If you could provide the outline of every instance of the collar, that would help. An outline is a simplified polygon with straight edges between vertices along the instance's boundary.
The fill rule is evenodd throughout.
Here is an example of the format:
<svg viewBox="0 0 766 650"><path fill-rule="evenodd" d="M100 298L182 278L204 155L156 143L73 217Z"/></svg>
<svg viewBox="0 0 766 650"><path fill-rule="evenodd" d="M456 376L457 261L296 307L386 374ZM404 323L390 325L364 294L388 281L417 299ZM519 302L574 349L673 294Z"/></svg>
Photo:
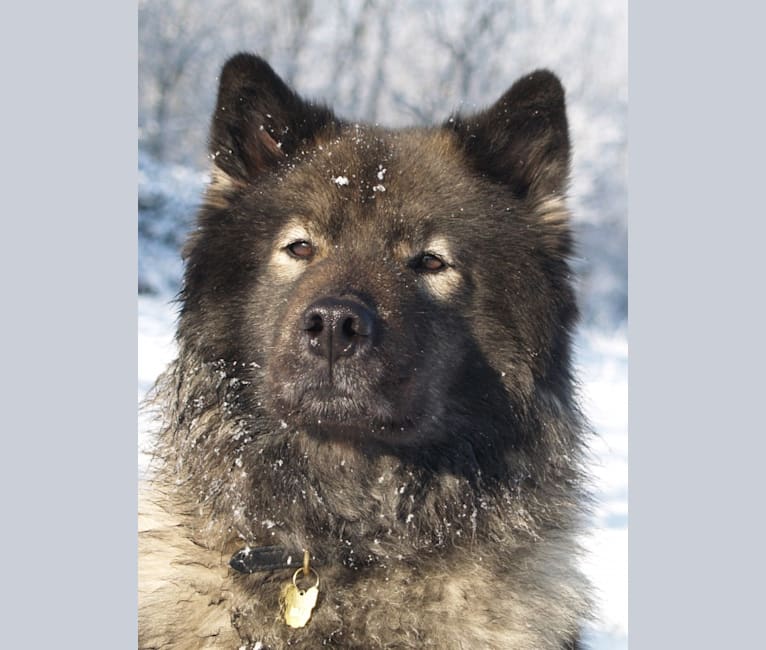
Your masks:
<svg viewBox="0 0 766 650"><path fill-rule="evenodd" d="M229 561L229 566L241 573L248 574L258 572L301 567L302 561L307 565L307 560L304 561L304 552L299 549L275 545L275 546L254 547L247 546L234 553ZM316 563L316 558L312 557L311 561Z"/></svg>

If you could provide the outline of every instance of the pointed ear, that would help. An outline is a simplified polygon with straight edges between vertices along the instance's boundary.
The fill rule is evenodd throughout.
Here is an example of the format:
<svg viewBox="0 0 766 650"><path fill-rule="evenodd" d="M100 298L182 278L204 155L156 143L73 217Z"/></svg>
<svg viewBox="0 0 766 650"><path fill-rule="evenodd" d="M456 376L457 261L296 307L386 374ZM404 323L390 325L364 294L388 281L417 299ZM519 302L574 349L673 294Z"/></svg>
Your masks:
<svg viewBox="0 0 766 650"><path fill-rule="evenodd" d="M547 70L538 70L520 79L489 109L469 117L455 116L444 126L455 131L469 160L480 172L509 185L518 198L527 198L538 201L553 195L563 195L568 179L570 149L563 88L557 77Z"/></svg>
<svg viewBox="0 0 766 650"><path fill-rule="evenodd" d="M325 107L306 102L290 89L264 60L252 54L238 54L227 61L221 72L217 103L210 128L209 151L217 168L233 181L246 181L275 166L283 159L294 153L298 147L311 141L318 130L335 120L333 113Z"/></svg>

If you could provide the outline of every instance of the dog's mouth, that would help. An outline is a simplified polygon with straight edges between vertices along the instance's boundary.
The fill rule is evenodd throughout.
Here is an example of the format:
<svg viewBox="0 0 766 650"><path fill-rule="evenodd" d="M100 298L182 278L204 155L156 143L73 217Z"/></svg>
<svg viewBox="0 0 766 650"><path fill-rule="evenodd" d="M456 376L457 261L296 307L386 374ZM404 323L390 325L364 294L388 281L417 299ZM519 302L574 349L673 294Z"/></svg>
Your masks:
<svg viewBox="0 0 766 650"><path fill-rule="evenodd" d="M412 399L413 387L409 378L404 378L398 381L374 382L368 377L360 374L352 376L336 373L331 382L326 375L309 374L305 376L271 384L272 406L281 419L311 435L325 438L355 440L375 440L399 443L410 435L418 419L413 407L418 401Z"/></svg>
<svg viewBox="0 0 766 650"><path fill-rule="evenodd" d="M280 405L287 410L288 417L306 424L325 425L340 425L349 427L366 428L370 423L391 424L396 421L395 410L389 400L379 393L360 387L353 391L331 385L318 385L302 382L294 382L290 385L284 386L279 401Z"/></svg>

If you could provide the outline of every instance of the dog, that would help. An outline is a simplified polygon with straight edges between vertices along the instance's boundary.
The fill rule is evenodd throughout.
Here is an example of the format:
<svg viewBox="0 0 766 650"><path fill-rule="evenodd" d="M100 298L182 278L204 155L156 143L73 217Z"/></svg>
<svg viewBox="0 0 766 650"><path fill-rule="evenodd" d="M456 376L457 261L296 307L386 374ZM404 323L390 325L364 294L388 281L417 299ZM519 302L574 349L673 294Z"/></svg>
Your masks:
<svg viewBox="0 0 766 650"><path fill-rule="evenodd" d="M155 474L139 490L139 646L143 648L495 648L529 650L576 648L590 611L589 585L576 566L589 492L584 460L588 428L577 405L570 339L578 317L569 261L574 247L565 199L571 155L563 87L554 74L541 69L519 79L492 107L469 114L454 114L438 127L393 130L341 120L329 107L300 98L259 56L239 53L224 65L208 140L212 169L196 225L184 249L185 271L177 333L178 355L154 387L149 403L159 411Z"/></svg>

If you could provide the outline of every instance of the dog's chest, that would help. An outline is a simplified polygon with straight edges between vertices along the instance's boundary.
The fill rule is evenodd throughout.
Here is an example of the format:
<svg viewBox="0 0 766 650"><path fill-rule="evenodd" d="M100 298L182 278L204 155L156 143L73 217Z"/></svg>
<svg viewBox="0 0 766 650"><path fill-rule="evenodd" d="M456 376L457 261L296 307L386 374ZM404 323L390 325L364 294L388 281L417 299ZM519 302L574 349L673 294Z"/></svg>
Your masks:
<svg viewBox="0 0 766 650"><path fill-rule="evenodd" d="M403 565L371 569L322 568L318 598L310 618L304 627L292 628L285 622L284 606L280 604L280 592L290 581L289 572L280 572L266 576L238 576L234 578L236 596L233 600L232 622L245 643L260 644L265 648L297 647L314 648L325 645L347 648L376 648L385 640L389 647L451 647L443 645L443 632L461 617L464 622L470 597L449 574L424 574L422 570Z"/></svg>

